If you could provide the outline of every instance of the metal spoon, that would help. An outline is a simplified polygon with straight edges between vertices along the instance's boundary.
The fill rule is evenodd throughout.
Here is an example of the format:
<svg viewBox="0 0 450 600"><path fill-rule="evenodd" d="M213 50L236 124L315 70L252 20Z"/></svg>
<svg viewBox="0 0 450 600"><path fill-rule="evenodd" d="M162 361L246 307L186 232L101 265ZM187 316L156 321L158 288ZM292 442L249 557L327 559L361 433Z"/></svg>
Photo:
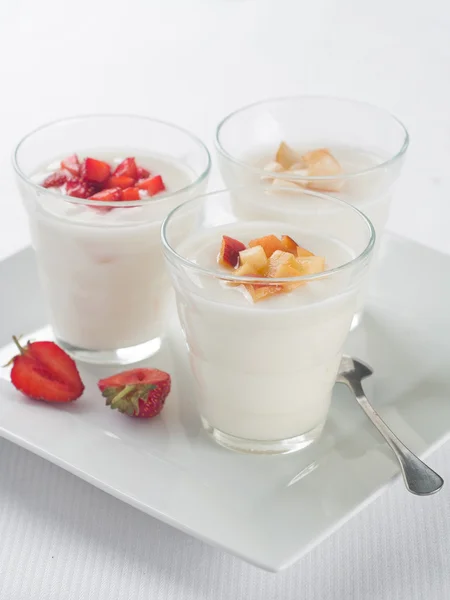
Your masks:
<svg viewBox="0 0 450 600"><path fill-rule="evenodd" d="M369 402L362 387L362 380L373 373L372 369L362 362L349 356L344 355L341 360L339 371L336 381L345 384L353 391L360 406L384 438L395 454L399 462L406 487L411 493L421 496L430 495L439 491L444 483L443 479L415 455L398 439L381 418Z"/></svg>

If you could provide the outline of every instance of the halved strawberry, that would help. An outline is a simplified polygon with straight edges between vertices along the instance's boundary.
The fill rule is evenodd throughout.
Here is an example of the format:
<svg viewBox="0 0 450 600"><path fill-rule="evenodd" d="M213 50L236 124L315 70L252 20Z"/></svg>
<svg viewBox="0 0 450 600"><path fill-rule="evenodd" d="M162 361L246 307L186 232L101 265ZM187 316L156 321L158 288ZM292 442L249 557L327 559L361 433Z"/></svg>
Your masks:
<svg viewBox="0 0 450 600"><path fill-rule="evenodd" d="M48 176L41 185L45 188L55 187L59 187L68 181L70 175L66 172L60 171L56 171Z"/></svg>
<svg viewBox="0 0 450 600"><path fill-rule="evenodd" d="M89 199L100 201L120 201L122 198L122 192L121 188L109 188L104 190L103 190L92 195Z"/></svg>
<svg viewBox="0 0 450 600"><path fill-rule="evenodd" d="M226 267L230 267L234 268L239 265L239 252L246 250L246 246L241 242L228 236L223 235L222 239L222 243L220 252L218 258L219 263Z"/></svg>
<svg viewBox="0 0 450 600"><path fill-rule="evenodd" d="M61 161L61 168L66 170L74 176L78 177L80 173L80 168L81 166L77 155L74 154L66 158Z"/></svg>
<svg viewBox="0 0 450 600"><path fill-rule="evenodd" d="M113 188L117 187L123 189L133 187L135 183L135 179L127 176L117 176L113 175L107 180L106 184L106 188Z"/></svg>
<svg viewBox="0 0 450 600"><path fill-rule="evenodd" d="M141 180L136 183L137 188L146 190L150 196L153 196L160 192L164 191L166 189L163 181L161 176L159 175L153 177Z"/></svg>
<svg viewBox="0 0 450 600"><path fill-rule="evenodd" d="M149 171L143 167L139 166L137 166L137 179L141 179L148 178L150 175L150 171Z"/></svg>
<svg viewBox="0 0 450 600"><path fill-rule="evenodd" d="M85 389L75 363L62 349L53 342L45 341L28 343L26 347L21 346L17 338L13 337L14 341L21 353L12 359L13 366L11 372L11 380L16 389L33 399L49 402L62 403L70 402L80 397Z"/></svg>
<svg viewBox="0 0 450 600"><path fill-rule="evenodd" d="M137 166L135 160L132 156L123 160L116 168L113 173L114 176L123 176L130 177L134 179L138 179L138 175Z"/></svg>
<svg viewBox="0 0 450 600"><path fill-rule="evenodd" d="M66 194L69 196L85 199L96 193L97 189L95 186L88 182L77 179L72 179L66 182Z"/></svg>
<svg viewBox="0 0 450 600"><path fill-rule="evenodd" d="M106 399L106 405L130 416L142 418L152 418L160 413L171 388L171 378L168 373L155 369L138 368L123 372L99 381L98 386L102 394Z"/></svg>
<svg viewBox="0 0 450 600"><path fill-rule="evenodd" d="M122 193L122 200L124 201L128 201L139 200L140 198L139 189L135 187L130 187L128 188L123 190Z"/></svg>
<svg viewBox="0 0 450 600"><path fill-rule="evenodd" d="M109 164L103 161L102 161L89 157L85 159L83 166L82 173L85 178L90 181L97 182L101 183L107 180L110 175L111 171Z"/></svg>

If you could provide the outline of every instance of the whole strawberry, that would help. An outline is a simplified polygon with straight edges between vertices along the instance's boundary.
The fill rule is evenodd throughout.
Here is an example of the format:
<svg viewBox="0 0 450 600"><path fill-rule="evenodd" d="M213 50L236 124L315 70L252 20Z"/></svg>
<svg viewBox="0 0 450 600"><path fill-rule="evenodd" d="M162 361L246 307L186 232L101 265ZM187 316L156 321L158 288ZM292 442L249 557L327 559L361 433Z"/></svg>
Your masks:
<svg viewBox="0 0 450 600"><path fill-rule="evenodd" d="M168 373L156 369L140 368L135 368L98 381L98 386L106 400L106 405L130 416L142 418L152 418L160 413L171 388L171 379Z"/></svg>
<svg viewBox="0 0 450 600"><path fill-rule="evenodd" d="M18 340L14 335L13 339L20 353L12 359L11 381L16 388L24 394L32 399L56 403L65 403L73 401L80 397L84 390L84 386L75 363L69 355L53 342L45 341L29 342L25 347L21 346Z"/></svg>

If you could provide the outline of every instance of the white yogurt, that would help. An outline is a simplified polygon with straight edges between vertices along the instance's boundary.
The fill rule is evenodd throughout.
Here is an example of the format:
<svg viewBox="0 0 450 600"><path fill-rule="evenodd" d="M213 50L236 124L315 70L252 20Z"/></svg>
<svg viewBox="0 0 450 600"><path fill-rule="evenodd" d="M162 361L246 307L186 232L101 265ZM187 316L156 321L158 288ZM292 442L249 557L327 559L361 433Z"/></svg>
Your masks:
<svg viewBox="0 0 450 600"><path fill-rule="evenodd" d="M169 211L188 198L186 193L165 200L163 193L144 201L141 207L117 208L109 212L100 212L90 207L71 203L68 197L63 198L43 188L37 193L30 187L23 187L23 193L30 217L33 244L36 250L42 285L49 304L51 321L58 339L77 348L96 351L113 350L135 346L160 336L163 328L163 319L169 286L160 245L160 223ZM158 156L136 156L137 164L163 177L168 193L186 188L194 179L194 174L180 164ZM93 151L81 154L118 164L125 157L115 153ZM59 158L46 169L38 172L32 179L39 184L59 163ZM126 156L134 155L127 151Z"/></svg>
<svg viewBox="0 0 450 600"><path fill-rule="evenodd" d="M296 437L321 428L325 421L345 339L356 307L357 290L346 270L332 277L312 282L291 292L255 303L250 301L241 288L230 287L218 278L196 273L185 279L174 275L178 309L190 353L191 366L199 387L200 412L209 425L223 433L246 440L273 441ZM252 238L271 233L278 235L287 234L316 254L326 257L328 269L349 262L353 257L351 251L340 242L327 237L302 234L301 230L274 222L257 221L218 227L180 244L176 249L178 253L201 266L217 270L216 259L223 233L247 243Z"/></svg>

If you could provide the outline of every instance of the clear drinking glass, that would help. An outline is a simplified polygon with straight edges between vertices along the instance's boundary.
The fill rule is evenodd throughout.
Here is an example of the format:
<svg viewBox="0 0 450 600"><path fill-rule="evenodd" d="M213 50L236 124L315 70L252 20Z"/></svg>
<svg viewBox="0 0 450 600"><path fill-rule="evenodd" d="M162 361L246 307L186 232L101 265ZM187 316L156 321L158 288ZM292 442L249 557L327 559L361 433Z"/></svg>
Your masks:
<svg viewBox="0 0 450 600"><path fill-rule="evenodd" d="M93 115L66 119L45 125L27 135L17 146L13 159L18 184L29 218L33 245L35 249L42 287L48 303L51 323L58 343L77 359L104 364L125 364L139 360L157 351L160 347L167 296L170 288L160 244L160 228L162 220L174 207L199 194L205 189L210 167L210 157L207 149L199 139L175 125L143 117L119 115ZM45 169L73 153L108 160L134 156L138 163L163 175L168 191L152 198L116 203L80 199L63 195L53 188L45 189L39 185L46 174Z"/></svg>
<svg viewBox="0 0 450 600"><path fill-rule="evenodd" d="M250 218L256 214L270 218L279 213L280 206L273 206L269 202L261 203L258 188L292 182L312 190L329 193L354 205L368 216L374 226L379 242L387 221L392 195L393 185L400 173L409 141L409 136L403 124L387 111L366 103L330 97L310 96L300 96L266 100L241 108L224 118L218 125L216 135L216 147L221 174L227 187L246 186L245 195L235 194L234 199L236 212ZM339 161L343 171L339 176L306 176L296 167L297 172L281 173L264 169L268 164L274 161L277 148L283 140L301 154L315 149L328 148ZM290 195L285 193L282 203L286 218L290 223L294 218L300 222L303 217L301 204L295 205ZM332 210L329 218L334 218Z"/></svg>
<svg viewBox="0 0 450 600"><path fill-rule="evenodd" d="M199 409L203 426L219 444L235 450L260 453L286 453L304 448L320 435L326 419L344 342L349 331L359 292L371 258L375 237L371 223L359 210L341 200L310 191L294 192L309 216L300 223L287 223L281 208L278 214L246 217L236 213L233 197L236 190L225 190L196 198L175 209L165 220L162 230L163 247L176 295L178 312L188 348L191 366L197 386ZM267 234L288 235L317 255L325 256L327 270L319 274L287 279L283 278L264 279L264 285L275 286L287 283L300 283L293 291L254 303L244 293L242 284L251 282L248 277L237 277L216 263L223 235L239 239L244 243ZM328 218L330 211L348 224L347 230L334 226L334 221ZM284 191L271 191L274 204L283 197ZM259 194L261 198L267 193L261 187ZM252 187L247 193L256 193Z"/></svg>

